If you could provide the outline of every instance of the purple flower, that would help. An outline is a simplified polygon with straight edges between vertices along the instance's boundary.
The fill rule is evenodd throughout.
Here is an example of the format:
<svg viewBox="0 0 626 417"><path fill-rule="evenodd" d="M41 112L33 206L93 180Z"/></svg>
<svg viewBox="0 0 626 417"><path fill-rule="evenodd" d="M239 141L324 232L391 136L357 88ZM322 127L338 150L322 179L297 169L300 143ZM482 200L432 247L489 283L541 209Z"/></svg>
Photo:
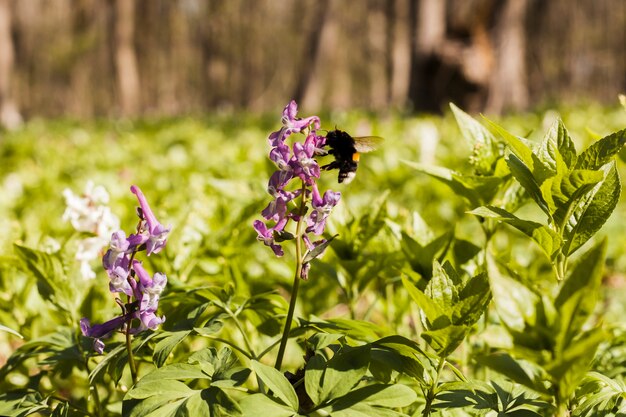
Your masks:
<svg viewBox="0 0 626 417"><path fill-rule="evenodd" d="M281 246L275 242L273 234L275 228L270 228L268 229L265 223L259 220L255 220L253 224L254 229L256 230L258 235L257 238L258 240L263 242L265 245L270 247L274 252L276 256L280 257L284 255L284 252Z"/></svg>
<svg viewBox="0 0 626 417"><path fill-rule="evenodd" d="M84 336L94 338L94 344L93 346L95 351L101 354L103 354L104 344L100 339L108 336L113 332L123 327L129 318L126 316L119 316L102 324L98 324L91 326L90 322L88 318L82 318L80 321L80 325L81 331Z"/></svg>
<svg viewBox="0 0 626 417"><path fill-rule="evenodd" d="M320 174L320 168L317 162L313 157L315 152L315 146L313 142L306 140L304 145L298 142L294 143L293 148L294 157L290 163L294 171L294 174L303 180L308 185L312 185L314 182L314 178L319 178Z"/></svg>
<svg viewBox="0 0 626 417"><path fill-rule="evenodd" d="M150 277L139 261L133 260L133 268L139 279L139 284L135 290L137 298L139 302L139 309L135 316L141 320L141 326L137 331L148 329L154 329L166 320L164 316L160 318L154 314L158 307L159 297L167 283L167 279L165 275L160 273L155 273L154 277Z"/></svg>
<svg viewBox="0 0 626 417"><path fill-rule="evenodd" d="M138 186L133 185L131 188L131 192L137 196L142 212L142 216L145 220L147 224L147 229L148 235L143 237L144 241L142 243L146 244L147 255L160 252L162 248L166 245L167 240L167 236L171 230L171 226L165 227L156 219L145 197Z"/></svg>
<svg viewBox="0 0 626 417"><path fill-rule="evenodd" d="M109 289L111 293L117 293L121 292L129 296L133 296L133 291L128 279L130 272L129 270L121 266L117 266L109 271L107 271L110 279L109 285Z"/></svg>
<svg viewBox="0 0 626 417"><path fill-rule="evenodd" d="M325 227L326 220L332 210L338 203L342 193L329 190L325 192L323 197L321 197L316 186L313 186L312 199L312 204L313 210L307 218L307 232L312 232L318 235L323 234Z"/></svg>
<svg viewBox="0 0 626 417"><path fill-rule="evenodd" d="M298 133L313 124L315 129L320 129L320 120L318 116L313 116L303 119L297 118L297 104L293 99L283 110L281 121L284 126L278 131L274 132L268 137L270 145L274 147L278 146L284 142L287 137L293 133Z"/></svg>
<svg viewBox="0 0 626 417"><path fill-rule="evenodd" d="M269 157L276 165L280 171L285 171L289 172L292 171L292 167L290 166L289 162L291 158L290 151L289 147L283 144L281 144L273 148L270 152Z"/></svg>

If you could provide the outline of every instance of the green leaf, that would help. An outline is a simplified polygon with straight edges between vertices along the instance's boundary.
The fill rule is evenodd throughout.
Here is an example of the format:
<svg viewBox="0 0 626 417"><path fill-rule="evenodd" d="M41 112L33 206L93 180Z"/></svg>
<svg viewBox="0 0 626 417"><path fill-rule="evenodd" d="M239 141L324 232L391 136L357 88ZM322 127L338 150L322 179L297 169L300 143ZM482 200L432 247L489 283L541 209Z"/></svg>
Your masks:
<svg viewBox="0 0 626 417"><path fill-rule="evenodd" d="M503 352L497 352L486 355L478 355L473 358L479 364L487 367L505 376L515 382L530 388L538 392L546 394L551 393L546 388L543 381L539 378L531 376L509 353Z"/></svg>
<svg viewBox="0 0 626 417"><path fill-rule="evenodd" d="M307 251L303 259L303 263L309 262L323 254L323 253L328 246L339 234L335 234L335 235L331 237L311 250L307 250Z"/></svg>
<svg viewBox="0 0 626 417"><path fill-rule="evenodd" d="M3 393L0 393L0 415L11 417L24 417L36 413L44 413L48 408L46 400L44 400L39 392L21 390L19 391L15 391Z"/></svg>
<svg viewBox="0 0 626 417"><path fill-rule="evenodd" d="M435 238L423 246L410 236L404 232L402 232L401 248L410 264L413 271L418 272L427 282L432 276L433 261L442 258L449 248L454 237L453 231L448 231Z"/></svg>
<svg viewBox="0 0 626 417"><path fill-rule="evenodd" d="M551 212L540 188L540 185L535 178L529 166L528 166L514 154L510 154L506 159L507 164L513 176L522 186L528 194L536 203L542 211L547 214L550 219L551 217Z"/></svg>
<svg viewBox="0 0 626 417"><path fill-rule="evenodd" d="M445 312L439 305L413 285L405 276L402 280L404 287L407 291L412 299L414 300L424 313L428 321L432 324L436 322L441 317L447 317Z"/></svg>
<svg viewBox="0 0 626 417"><path fill-rule="evenodd" d="M257 361L253 360L251 364L252 369L266 386L271 390L274 395L297 412L299 408L299 401L296 392L291 384L281 372L274 368L263 364Z"/></svg>
<svg viewBox="0 0 626 417"><path fill-rule="evenodd" d="M335 407L340 408L340 404L351 404L358 403L381 407L396 408L407 407L417 400L417 396L414 390L404 385L397 384L393 385L373 384L352 391L347 394L338 400Z"/></svg>
<svg viewBox="0 0 626 417"><path fill-rule="evenodd" d="M159 367L163 366L168 357L176 346L182 342L191 332L190 330L182 330L184 331L170 332L164 332L159 335L160 339L156 345L153 354L153 360L156 366Z"/></svg>
<svg viewBox="0 0 626 417"><path fill-rule="evenodd" d="M577 161L576 166L577 169L585 169L596 170L598 169L610 161L621 149L626 142L626 129L610 134L594 143L582 152Z"/></svg>
<svg viewBox="0 0 626 417"><path fill-rule="evenodd" d="M18 257L23 263L28 271L32 273L37 281L37 287L41 296L65 313L68 322L75 322L73 315L76 310L76 298L73 290L73 286L69 284L61 261L58 255L54 254L49 254L45 252L14 244L15 251Z"/></svg>
<svg viewBox="0 0 626 417"><path fill-rule="evenodd" d="M345 408L336 410L334 406L331 409L330 415L334 417L406 417L406 414L384 408L375 407L365 404L357 403L347 408ZM329 411L324 410L325 412Z"/></svg>
<svg viewBox="0 0 626 417"><path fill-rule="evenodd" d="M489 201L484 201L479 190L485 192L488 190L493 190L494 185L501 182L501 178L483 177L483 183L477 182L480 179L475 179L474 183L470 180L460 180L465 177L459 173L443 167L429 166L422 164L408 161L404 161L405 164L444 183L459 196L466 199L470 206L474 207L482 205Z"/></svg>
<svg viewBox="0 0 626 417"><path fill-rule="evenodd" d="M526 323L535 323L537 318L536 307L540 302L540 297L520 282L502 273L496 261L490 253L487 257L488 274L494 303L499 316L502 321L508 328L518 332L524 332L526 327Z"/></svg>
<svg viewBox="0 0 626 417"><path fill-rule="evenodd" d="M330 359L325 365L321 379L321 390L319 393L319 403L338 398L351 391L354 386L359 383L366 373L370 362L370 345L361 346L353 348L345 346ZM309 394L312 400L314 397ZM306 368L308 373L309 366Z"/></svg>
<svg viewBox="0 0 626 417"><path fill-rule="evenodd" d="M520 219L513 214L501 208L490 206L484 206L473 210L469 213L486 218L492 218L507 223L533 239L550 259L558 252L562 244L562 239L558 234L548 227L536 222Z"/></svg>
<svg viewBox="0 0 626 417"><path fill-rule="evenodd" d="M20 333L10 328L0 324L0 331L4 331L14 335L22 339L24 338Z"/></svg>
<svg viewBox="0 0 626 417"><path fill-rule="evenodd" d="M458 294L455 286L458 284L458 278L455 271L452 271L449 275L447 270L436 260L433 263L433 276L426 286L425 294L434 302L438 305L441 311L449 311L458 300ZM449 262L445 264L449 267Z"/></svg>
<svg viewBox="0 0 626 417"><path fill-rule="evenodd" d="M244 417L290 417L297 414L290 408L285 406L262 394L255 394L244 397L240 404Z"/></svg>
<svg viewBox="0 0 626 417"><path fill-rule="evenodd" d="M606 239L604 239L584 254L573 267L564 282L555 300L555 306L559 312L560 326L557 340L563 348L568 345L573 338L580 333L582 327L593 312L595 307L602 278L602 274L607 245Z"/></svg>
<svg viewBox="0 0 626 417"><path fill-rule="evenodd" d="M619 201L621 190L621 185L615 162L611 162L605 169L605 178L582 198L574 208L565 228L564 235L566 240L563 251L568 256L572 254L591 238L604 224L608 219Z"/></svg>
<svg viewBox="0 0 626 417"><path fill-rule="evenodd" d="M456 325L462 324L470 326L476 323L488 307L491 299L491 292L488 278L485 272L469 279L464 285L459 294L459 301L453 307L450 315L452 319L452 323Z"/></svg>
<svg viewBox="0 0 626 417"><path fill-rule="evenodd" d="M580 381L588 370L600 343L606 339L606 333L600 328L593 329L580 333L577 338L572 340L568 345L563 347L565 350L561 352L557 352L558 356L544 367L551 376L554 382L558 387L561 398L569 398L580 384Z"/></svg>
<svg viewBox="0 0 626 417"><path fill-rule="evenodd" d="M448 325L448 326L434 330L425 331L421 333L422 338L436 351L439 356L444 358L448 356L460 345L471 328L471 327L463 325Z"/></svg>
<svg viewBox="0 0 626 417"><path fill-rule="evenodd" d="M310 398L315 406L320 405L323 399L322 396L322 379L326 365L326 360L321 354L317 353L307 362L305 369L305 389Z"/></svg>
<svg viewBox="0 0 626 417"><path fill-rule="evenodd" d="M472 149L471 163L479 175L489 175L493 173L494 166L501 154L499 143L492 133L472 117L451 103L450 106L463 136L469 144Z"/></svg>
<svg viewBox="0 0 626 417"><path fill-rule="evenodd" d="M538 161L531 148L521 139L513 135L497 124L488 119L483 116L488 124L490 130L503 139L518 159L532 172L536 169L535 165Z"/></svg>
<svg viewBox="0 0 626 417"><path fill-rule="evenodd" d="M388 371L394 370L399 373L403 373L425 384L425 369L429 369L433 368L430 358L425 354L417 343L409 339L398 335L386 337L372 343L370 371L374 373L378 366Z"/></svg>

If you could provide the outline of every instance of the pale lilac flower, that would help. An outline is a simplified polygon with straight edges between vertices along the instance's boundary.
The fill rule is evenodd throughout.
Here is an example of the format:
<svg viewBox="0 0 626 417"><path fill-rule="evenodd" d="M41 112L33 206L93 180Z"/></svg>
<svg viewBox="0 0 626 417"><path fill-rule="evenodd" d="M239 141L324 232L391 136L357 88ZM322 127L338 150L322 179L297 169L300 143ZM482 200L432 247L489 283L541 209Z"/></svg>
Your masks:
<svg viewBox="0 0 626 417"><path fill-rule="evenodd" d="M312 232L317 235L323 234L325 227L326 220L334 207L338 204L341 196L341 192L335 192L328 190L325 192L323 197L321 197L316 186L314 185L312 195L312 201L311 201L313 210L307 218L307 232Z"/></svg>
<svg viewBox="0 0 626 417"><path fill-rule="evenodd" d="M317 177L318 179L320 175L320 168L317 162L313 157L315 153L315 144L311 141L305 141L304 145L298 142L294 143L293 148L294 157L290 162L295 175L302 179L307 185L312 185Z"/></svg>
<svg viewBox="0 0 626 417"><path fill-rule="evenodd" d="M270 247L274 252L276 256L280 257L284 255L284 252L281 246L275 242L273 234L274 229L268 229L264 222L257 220L253 223L254 228L257 232L258 236L257 237L258 240L263 242L265 245Z"/></svg>
<svg viewBox="0 0 626 417"><path fill-rule="evenodd" d="M313 116L303 119L297 118L297 104L293 99L283 110L281 121L283 126L279 131L271 133L268 139L269 139L270 145L274 147L282 144L289 135L300 132L306 128L313 124L315 130L320 128L320 120L318 116Z"/></svg>
<svg viewBox="0 0 626 417"><path fill-rule="evenodd" d="M123 328L129 319L128 315L123 315L114 318L102 324L98 324L91 326L89 319L83 317L80 321L80 325L81 331L84 336L94 338L94 344L93 346L95 351L101 354L103 354L104 344L100 339L108 336L115 331Z"/></svg>
<svg viewBox="0 0 626 417"><path fill-rule="evenodd" d="M154 329L166 320L164 316L160 318L154 314L158 307L159 297L167 283L167 279L165 275L161 273L155 273L154 277L150 277L139 261L133 260L133 268L139 279L139 284L136 289L136 297L139 301L139 306L138 317L142 324L139 331L147 328Z"/></svg>
<svg viewBox="0 0 626 417"><path fill-rule="evenodd" d="M137 196L141 208L142 216L145 219L147 227L147 235L144 236L146 247L147 255L160 252L162 248L166 245L168 235L171 229L171 226L165 227L156 219L145 197L138 186L133 185L131 188L131 192Z"/></svg>

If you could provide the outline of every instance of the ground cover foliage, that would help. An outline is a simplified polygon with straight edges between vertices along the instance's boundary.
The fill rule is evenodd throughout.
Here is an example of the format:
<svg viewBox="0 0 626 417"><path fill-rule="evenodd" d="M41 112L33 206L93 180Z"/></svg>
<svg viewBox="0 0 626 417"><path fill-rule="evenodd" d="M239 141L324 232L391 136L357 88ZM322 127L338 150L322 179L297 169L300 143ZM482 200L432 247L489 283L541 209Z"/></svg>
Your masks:
<svg viewBox="0 0 626 417"><path fill-rule="evenodd" d="M269 158L268 134L282 127L278 115L261 119L247 115L131 123L30 122L23 130L3 134L1 139L0 258L0 415L261 416L597 416L626 415L626 358L624 209L620 201L626 109L576 108L512 116L496 121L468 115L454 105L444 118L375 117L354 112L320 115L321 127L385 137L378 151L363 156L354 182L338 186L336 171L321 172L316 186L341 192L341 198L326 220L321 249L297 250L300 228L268 236L285 250L281 258L258 240L253 224L272 198L265 190L276 165ZM136 245L128 266L138 278L132 289L108 286L114 264L99 261L109 244L111 230L132 230L138 223L136 206L145 219L149 207L130 192L131 184L140 187L152 210L152 226L142 221L134 233L156 238L145 257L146 240ZM84 230L64 214L70 192L78 199L90 181L107 189L108 201L92 186L93 203L118 220L105 227ZM133 324L142 331L131 334L122 326L94 346L95 326L121 314L122 318L137 313ZM165 315L165 322L144 320L142 295L158 302L157 319ZM98 239L105 239L97 258L76 259L76 254ZM156 219L171 227L165 247L157 238ZM284 349L280 345L290 309L293 313ZM304 141L307 136L295 131L288 140ZM81 318L89 318L91 325L81 330ZM300 290L294 299L294 271ZM308 279L299 281L304 263ZM168 279L160 294L162 276Z"/></svg>

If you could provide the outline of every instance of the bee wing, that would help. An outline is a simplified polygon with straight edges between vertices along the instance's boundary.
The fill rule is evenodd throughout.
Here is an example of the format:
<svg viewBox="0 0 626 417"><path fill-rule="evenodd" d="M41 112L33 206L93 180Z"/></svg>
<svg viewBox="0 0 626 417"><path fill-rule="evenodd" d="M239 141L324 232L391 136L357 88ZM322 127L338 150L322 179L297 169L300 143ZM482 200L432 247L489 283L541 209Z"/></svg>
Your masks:
<svg viewBox="0 0 626 417"><path fill-rule="evenodd" d="M378 136L362 136L360 137L353 137L355 143L354 144L356 150L361 153L365 153L370 152L376 150L384 139Z"/></svg>

